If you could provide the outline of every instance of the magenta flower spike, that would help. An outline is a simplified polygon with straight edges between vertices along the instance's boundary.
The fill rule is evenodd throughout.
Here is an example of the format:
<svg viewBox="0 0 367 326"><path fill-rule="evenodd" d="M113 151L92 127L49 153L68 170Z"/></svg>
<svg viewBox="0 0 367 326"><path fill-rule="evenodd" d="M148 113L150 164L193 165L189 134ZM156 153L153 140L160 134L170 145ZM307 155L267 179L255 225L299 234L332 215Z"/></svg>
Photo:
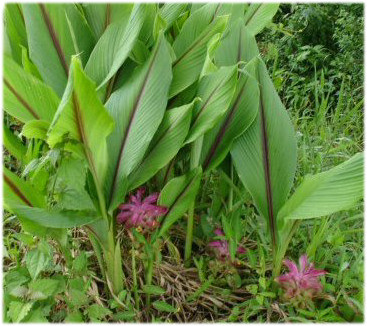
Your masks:
<svg viewBox="0 0 367 326"><path fill-rule="evenodd" d="M314 296L322 291L323 287L318 278L322 275L327 274L327 272L323 270L318 270L314 268L314 264L308 262L307 255L302 255L299 260L299 267L292 261L288 260L284 260L284 264L289 268L289 273L279 276L276 280L284 291L284 298L289 301L296 301L307 299L312 299Z"/></svg>
<svg viewBox="0 0 367 326"><path fill-rule="evenodd" d="M167 213L168 209L166 207L157 205L157 200L159 196L159 193L154 193L148 196L143 199L143 195L145 194L145 188L141 188L137 190L136 195L131 195L128 203L121 204L119 207L121 211L117 216L117 220L119 224L124 224L126 228L136 228L140 227L145 230L151 230L157 227L159 223L158 224L157 218Z"/></svg>
<svg viewBox="0 0 367 326"><path fill-rule="evenodd" d="M223 262L230 261L230 258L229 245L227 240L219 240L211 242L207 245L212 248L213 248L215 254L218 259ZM225 235L222 229L217 228L214 232L217 236L225 236ZM237 249L237 253L240 254L244 254L246 251L244 247L240 246Z"/></svg>

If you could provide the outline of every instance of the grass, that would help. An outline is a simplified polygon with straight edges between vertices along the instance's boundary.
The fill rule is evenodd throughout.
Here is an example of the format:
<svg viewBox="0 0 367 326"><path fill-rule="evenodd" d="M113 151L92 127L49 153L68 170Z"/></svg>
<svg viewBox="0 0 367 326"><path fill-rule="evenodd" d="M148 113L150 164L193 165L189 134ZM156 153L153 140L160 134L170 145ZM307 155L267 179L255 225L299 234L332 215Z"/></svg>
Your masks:
<svg viewBox="0 0 367 326"><path fill-rule="evenodd" d="M71 267L67 265L62 256L52 245L23 232L15 216L4 214L3 228L5 287L4 301L10 306L8 314L24 313L25 305L20 310L10 304L10 295L21 295L26 303L28 298L10 286L12 278L21 276L25 267L31 266L31 253L36 252L43 257L45 264L31 267L39 270L39 279L58 280L58 287L50 297L33 299L32 314L26 318L30 321L77 321L204 322L328 322L363 321L363 229L363 203L349 210L326 218L302 222L285 255L296 261L301 253L307 253L318 269L326 269L328 274L321 279L325 290L312 309L298 309L278 299L270 281L272 256L265 232L250 198L236 178L231 179L216 172L205 178L197 200L195 223L193 253L195 264L189 267L184 267L185 222L178 223L167 238L159 243L162 252L154 263L153 283L157 288L144 289L144 267L141 247L132 248L127 231L121 231L118 235L122 244L122 253L129 253L133 251L134 255L122 255L127 287L118 297L110 299L87 235L82 229L68 230L73 239L71 253L74 259ZM363 102L350 99L344 83L340 84L337 100L330 101L330 96L323 70L319 69L314 72L312 85L298 86L297 92L313 98L313 102L307 101L292 102L287 108L297 132L298 152L298 168L296 173L295 186L299 185L305 175L324 171L344 161L363 149ZM224 265L214 259L207 246L210 239L208 229L217 222L218 211L228 212L230 207L239 209L243 239L241 243L248 251L238 267ZM286 79L286 71L279 69L279 65L274 65L273 77ZM146 309L145 300L149 291L152 302L163 301L167 304L153 304L150 310ZM5 151L4 156L5 165L17 164ZM35 286L33 280L25 279L22 285L30 289ZM231 194L229 199L222 196L229 188ZM290 98L282 98L286 104Z"/></svg>

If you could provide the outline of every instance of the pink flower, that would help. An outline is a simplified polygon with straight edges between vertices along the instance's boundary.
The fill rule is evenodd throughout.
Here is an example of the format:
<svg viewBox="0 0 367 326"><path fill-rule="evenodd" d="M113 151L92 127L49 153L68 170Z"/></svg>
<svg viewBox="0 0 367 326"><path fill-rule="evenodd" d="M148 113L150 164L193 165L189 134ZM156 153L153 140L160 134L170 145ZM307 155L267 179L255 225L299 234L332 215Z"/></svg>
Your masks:
<svg viewBox="0 0 367 326"><path fill-rule="evenodd" d="M159 193L154 193L150 195L143 199L143 196L145 192L145 188L140 188L135 195L131 195L128 203L122 204L119 207L121 210L117 217L118 223L124 224L126 228L136 228L140 227L144 229L153 229L157 227L159 223L158 224L157 218L162 215L166 214L168 210L166 207L156 205Z"/></svg>
<svg viewBox="0 0 367 326"><path fill-rule="evenodd" d="M307 299L312 299L314 296L322 291L323 287L318 278L322 275L327 274L327 272L323 270L318 270L314 268L314 264L308 262L307 255L302 255L299 260L299 270L296 264L292 261L288 260L284 260L284 263L288 268L290 272L286 274L279 276L276 280L280 285L283 290L285 290L284 297L287 300L295 301Z"/></svg>
<svg viewBox="0 0 367 326"><path fill-rule="evenodd" d="M216 241L211 242L207 245L212 248L213 248L215 254L218 259L223 262L228 261L230 261L230 258L229 245L227 240L218 240ZM218 236L225 236L223 230L218 228L213 232ZM237 249L237 253L240 254L244 254L246 251L244 247L239 246Z"/></svg>

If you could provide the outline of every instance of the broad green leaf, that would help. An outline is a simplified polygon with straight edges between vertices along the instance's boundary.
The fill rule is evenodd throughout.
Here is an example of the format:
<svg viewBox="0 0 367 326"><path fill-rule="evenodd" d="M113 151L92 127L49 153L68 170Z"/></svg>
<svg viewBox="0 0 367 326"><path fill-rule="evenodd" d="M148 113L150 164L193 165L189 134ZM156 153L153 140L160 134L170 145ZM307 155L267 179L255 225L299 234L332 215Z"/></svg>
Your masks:
<svg viewBox="0 0 367 326"><path fill-rule="evenodd" d="M42 80L42 78L37 68L31 61L29 58L28 53L28 49L22 46L21 45L22 51L22 65L25 71L29 73L40 80Z"/></svg>
<svg viewBox="0 0 367 326"><path fill-rule="evenodd" d="M46 204L44 196L38 192L27 182L19 177L15 174L4 167L3 170L3 176L4 180L3 185L3 200L4 208L12 212L12 206L25 205L39 207L45 207Z"/></svg>
<svg viewBox="0 0 367 326"><path fill-rule="evenodd" d="M47 132L49 128L50 124L48 121L42 120L32 120L27 122L26 122L22 130L22 135L29 139L33 138L45 140L47 139Z"/></svg>
<svg viewBox="0 0 367 326"><path fill-rule="evenodd" d="M82 5L84 10L87 21L91 28L96 39L98 40L110 24L117 22L122 22L127 19L131 12L133 8L134 4L128 3L83 3Z"/></svg>
<svg viewBox="0 0 367 326"><path fill-rule="evenodd" d="M45 227L50 228L70 228L85 225L95 221L100 218L95 211L83 211L61 210L49 210L42 208L32 207L20 205L12 205L12 211L17 214L20 218L25 219L38 224Z"/></svg>
<svg viewBox="0 0 367 326"><path fill-rule="evenodd" d="M258 112L259 95L259 91L256 78L254 77L256 66L256 61L254 60L246 66L244 71L240 73L240 77L233 98L225 115L214 128L210 130L205 134L201 151L200 164L202 164L204 170L209 170L218 166L224 159L229 152L231 148L233 141L243 133L251 124L254 120Z"/></svg>
<svg viewBox="0 0 367 326"><path fill-rule="evenodd" d="M28 3L22 5L27 32L30 58L37 67L44 81L55 90L56 93L61 97L67 83L68 73L72 55L78 54L84 63L88 57L94 42L91 32L84 18L77 8L74 4L34 4ZM70 21L75 28L74 33L70 31Z"/></svg>
<svg viewBox="0 0 367 326"><path fill-rule="evenodd" d="M48 142L52 148L58 143L62 141L65 134L71 139L78 140L82 145L82 149L92 174L98 191L103 188L102 186L107 166L107 149L106 138L112 131L114 124L113 120L101 103L97 95L95 88L95 84L86 76L81 67L81 63L77 58L73 58L68 84L61 102L50 128L48 136Z"/></svg>
<svg viewBox="0 0 367 326"><path fill-rule="evenodd" d="M197 95L201 100L201 102L197 103L194 108L192 122L189 134L185 142L186 144L193 141L210 129L221 119L228 109L236 87L237 75L237 66L233 66L231 67L224 67L215 72L205 76L199 81Z"/></svg>
<svg viewBox="0 0 367 326"><path fill-rule="evenodd" d="M243 17L241 17L234 22L226 32L223 37L215 53L215 63L219 66L228 66L236 64L241 61L248 62L260 53L259 52L256 42L255 38L246 26Z"/></svg>
<svg viewBox="0 0 367 326"><path fill-rule="evenodd" d="M258 62L256 75L258 80L260 90L259 111L252 125L234 142L231 153L236 170L241 180L252 196L258 210L268 223L269 228L272 238L273 246L276 246L277 238L276 216L285 202L293 182L296 166L296 142L294 130L289 117L273 85L265 65L260 59L256 58Z"/></svg>
<svg viewBox="0 0 367 326"><path fill-rule="evenodd" d="M135 4L128 20L129 11L125 11L126 16L109 25L99 40L90 56L85 68L86 73L90 78L94 80L99 87L103 86L109 79L111 79L127 58L137 39L145 17L145 4Z"/></svg>
<svg viewBox="0 0 367 326"><path fill-rule="evenodd" d="M143 285L143 289L142 287L144 293L154 295L161 295L165 293L166 291L166 290L158 286L152 285Z"/></svg>
<svg viewBox="0 0 367 326"><path fill-rule="evenodd" d="M26 262L26 266L32 278L32 279L36 279L39 274L44 270L45 270L51 259L50 256L41 250L37 249L33 249L27 253L25 258Z"/></svg>
<svg viewBox="0 0 367 326"><path fill-rule="evenodd" d="M284 219L305 219L326 216L342 210L350 208L357 202L363 198L364 181L363 166L363 153L358 153L348 160L341 164L325 172L310 176L306 176L305 180L300 185L278 213L278 220L281 221Z"/></svg>
<svg viewBox="0 0 367 326"><path fill-rule="evenodd" d="M16 214L16 207L27 205L29 205L24 207L45 207L46 205L45 197L35 188L27 182L8 170L5 166L3 169L4 178L3 187L3 204L5 209ZM18 216L24 230L32 234L42 237L50 236L56 239L58 239L63 236L64 230L51 230L41 226L33 221L26 219L21 216Z"/></svg>
<svg viewBox="0 0 367 326"><path fill-rule="evenodd" d="M194 103L195 102L166 111L163 119L147 150L143 159L134 171L130 174L128 179L129 183L129 189L131 190L139 186L147 181L152 177L172 159L177 153L181 147L190 127L191 114Z"/></svg>
<svg viewBox="0 0 367 326"><path fill-rule="evenodd" d="M168 182L161 192L158 202L159 205L168 207L168 211L165 216L161 227L159 233L160 236L164 234L178 219L182 217L194 200L199 189L202 173L201 166L184 175L173 179Z"/></svg>
<svg viewBox="0 0 367 326"><path fill-rule="evenodd" d="M12 322L17 323L21 322L29 313L34 303L34 302L23 303L23 302L16 301L12 301L9 306L8 315L12 321Z"/></svg>
<svg viewBox="0 0 367 326"><path fill-rule="evenodd" d="M20 4L16 3L6 3L4 10L4 18L5 28L10 44L13 59L20 65L22 61L22 50L20 46L27 47L27 38L24 21L22 15Z"/></svg>
<svg viewBox="0 0 367 326"><path fill-rule="evenodd" d="M25 122L36 119L42 119L47 121L51 121L57 109L60 100L53 90L37 78L26 72L8 56L4 56L4 74L3 78L4 82L4 108L9 114L23 122Z"/></svg>
<svg viewBox="0 0 367 326"><path fill-rule="evenodd" d="M252 3L247 10L244 17L246 25L252 34L255 35L262 31L263 28L269 23L270 23L273 17L276 13L280 5L276 3Z"/></svg>
<svg viewBox="0 0 367 326"><path fill-rule="evenodd" d="M166 3L160 8L159 12L161 17L163 18L167 25L166 24L166 28L167 30L186 9L187 5L187 4L183 3Z"/></svg>
<svg viewBox="0 0 367 326"><path fill-rule="evenodd" d="M5 147L18 161L23 162L25 161L25 158L27 149L19 137L18 137L11 131L7 125L3 124L3 144Z"/></svg>
<svg viewBox="0 0 367 326"><path fill-rule="evenodd" d="M162 34L151 54L150 58L140 69L136 70L132 76L130 81L113 93L106 104L106 107L115 120L116 126L114 131L108 139L109 163L108 176L106 182L107 205L113 210L123 199L126 185L126 178L141 161L164 115L167 103L168 91L172 76L171 71L171 61L167 46L163 34Z"/></svg>
<svg viewBox="0 0 367 326"><path fill-rule="evenodd" d="M152 46L154 41L153 38L154 21L158 11L158 4L156 3L146 3L145 5L146 9L146 13L144 21L141 30L139 34L139 40L141 41L148 46Z"/></svg>
<svg viewBox="0 0 367 326"><path fill-rule="evenodd" d="M152 304L154 308L160 311L166 312L173 313L177 312L177 308L176 308L169 304L163 301L154 301Z"/></svg>
<svg viewBox="0 0 367 326"><path fill-rule="evenodd" d="M221 16L217 17L217 9L220 4L211 4L209 3L197 10L187 19L180 33L173 43L173 48L176 55L176 59L173 63L173 78L169 97L173 97L194 83L199 77L206 57L207 43L215 34L223 32L227 24L228 16Z"/></svg>

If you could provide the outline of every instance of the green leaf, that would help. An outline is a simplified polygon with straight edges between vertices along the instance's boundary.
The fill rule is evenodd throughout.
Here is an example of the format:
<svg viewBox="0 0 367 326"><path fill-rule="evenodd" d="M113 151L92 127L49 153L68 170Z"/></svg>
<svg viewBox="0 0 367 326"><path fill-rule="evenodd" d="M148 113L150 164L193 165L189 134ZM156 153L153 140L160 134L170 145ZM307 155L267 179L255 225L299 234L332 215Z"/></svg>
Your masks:
<svg viewBox="0 0 367 326"><path fill-rule="evenodd" d="M112 314L112 313L109 309L98 304L94 304L90 306L87 309L88 316L92 319L100 320L107 316Z"/></svg>
<svg viewBox="0 0 367 326"><path fill-rule="evenodd" d="M26 266L32 278L32 279L36 279L39 274L44 270L45 270L47 266L51 260L51 258L49 255L38 249L33 249L26 254Z"/></svg>
<svg viewBox="0 0 367 326"><path fill-rule="evenodd" d="M8 315L12 321L12 322L17 323L21 322L29 313L33 305L33 302L25 303L17 301L12 301L9 306Z"/></svg>
<svg viewBox="0 0 367 326"><path fill-rule="evenodd" d="M296 142L294 130L290 119L278 95L275 90L265 65L260 59L256 58L258 60L257 75L260 90L259 111L252 125L234 142L231 153L236 170L241 180L252 196L258 210L268 223L269 230L272 238L273 246L276 246L278 234L277 233L276 217L278 212L285 202L293 182L296 166Z"/></svg>
<svg viewBox="0 0 367 326"><path fill-rule="evenodd" d="M42 208L33 207L17 205L12 206L12 211L20 217L20 218L30 220L28 221L34 222L42 226L52 228L70 228L85 225L95 221L101 218L95 211L82 211L60 210L49 210Z"/></svg>
<svg viewBox="0 0 367 326"><path fill-rule="evenodd" d="M92 210L95 208L92 200L85 188L87 171L85 162L79 159L73 158L63 158L60 164L58 171L55 188L57 192L58 201L57 204L57 208L73 210Z"/></svg>
<svg viewBox="0 0 367 326"><path fill-rule="evenodd" d="M165 217L159 232L160 236L164 234L178 219L182 217L194 200L199 189L202 173L201 166L184 175L170 180L163 189L158 200L158 205L164 206L168 207L168 211Z"/></svg>
<svg viewBox="0 0 367 326"><path fill-rule="evenodd" d="M3 185L4 199L4 208L12 212L12 207L18 205L24 205L40 207L45 207L46 204L44 196L37 191L28 183L4 167L3 170L3 175L4 181Z"/></svg>
<svg viewBox="0 0 367 326"><path fill-rule="evenodd" d="M72 55L78 54L84 63L88 57L94 42L91 32L85 20L75 5L76 4L22 4L28 39L30 57L38 69L44 81L54 89L57 94L61 97L64 91L67 81L68 73ZM69 21L75 27L74 34L70 29Z"/></svg>
<svg viewBox="0 0 367 326"><path fill-rule="evenodd" d="M278 221L293 219L305 219L326 216L342 210L350 208L357 202L363 198L364 181L363 180L363 153L358 153L348 160L341 164L325 172L310 176L306 176L305 180L300 185L278 213Z"/></svg>
<svg viewBox="0 0 367 326"><path fill-rule="evenodd" d="M168 90L171 80L171 61L166 42L162 33L147 62L139 69L134 73L129 82L124 84L121 88L113 93L106 104L108 110L115 120L116 127L114 131L108 139L109 163L108 176L106 182L107 205L112 209L116 208L119 203L123 200L126 186L125 180L135 167L141 162L148 147L163 118L167 103L167 99Z"/></svg>
<svg viewBox="0 0 367 326"><path fill-rule="evenodd" d="M67 133L69 138L79 141L82 145L82 151L89 165L100 199L102 198L101 191L107 167L107 147L106 138L112 131L114 124L113 120L101 103L96 92L94 83L86 76L81 67L80 61L74 57L70 71L70 76L66 90L49 131L48 142L52 148L58 143L63 141L63 136Z"/></svg>
<svg viewBox="0 0 367 326"><path fill-rule="evenodd" d="M205 134L201 151L200 164L202 164L204 170L209 170L215 168L225 159L231 148L234 140L242 134L253 122L258 112L259 95L259 91L256 78L254 77L256 69L256 62L254 59L246 66L244 71L240 73L240 75L234 95L225 116L217 123L215 127L210 130Z"/></svg>
<svg viewBox="0 0 367 326"><path fill-rule="evenodd" d="M163 119L147 150L143 159L136 169L130 174L128 179L129 185L129 191L139 186L147 181L152 177L172 159L177 153L181 147L190 127L191 113L194 103L195 102L166 111Z"/></svg>
<svg viewBox="0 0 367 326"><path fill-rule="evenodd" d="M30 296L29 294L30 299L42 300L55 295L58 291L58 290L60 283L58 280L52 279L39 279L34 281L29 284Z"/></svg>
<svg viewBox="0 0 367 326"><path fill-rule="evenodd" d="M48 121L42 120L32 120L27 122L26 122L22 130L22 135L30 139L32 138L46 140L47 138L47 132L49 128L50 124Z"/></svg>
<svg viewBox="0 0 367 326"><path fill-rule="evenodd" d="M82 323L83 321L83 317L82 313L78 310L77 310L68 314L64 320L65 323Z"/></svg>
<svg viewBox="0 0 367 326"><path fill-rule="evenodd" d="M23 143L20 138L15 135L6 124L3 124L3 143L5 147L10 153L12 155L21 163L25 162L25 160L27 149L25 145Z"/></svg>
<svg viewBox="0 0 367 326"><path fill-rule="evenodd" d="M236 64L240 61L243 61L247 63L259 54L259 52L255 38L246 26L243 17L241 17L231 24L230 28L224 35L218 47L215 52L215 63L219 66L228 66Z"/></svg>
<svg viewBox="0 0 367 326"><path fill-rule="evenodd" d="M192 142L209 130L221 119L228 109L236 87L237 77L237 66L233 66L229 67L225 67L221 68L216 72L206 75L199 81L197 95L201 100L201 102L196 104L194 108L192 122L189 134L185 142L185 144Z"/></svg>
<svg viewBox="0 0 367 326"><path fill-rule="evenodd" d="M48 321L46 317L45 318L45 313L42 308L37 308L39 309L32 310L28 315L26 321L28 323L47 323Z"/></svg>
<svg viewBox="0 0 367 326"><path fill-rule="evenodd" d="M129 8L126 6L125 17L108 26L106 30L101 37L90 56L85 68L87 75L94 80L99 87L103 86L109 79L111 79L127 58L136 41L143 23L145 15L145 4L135 4L133 9L129 18L127 19L129 13Z"/></svg>
<svg viewBox="0 0 367 326"><path fill-rule="evenodd" d="M176 313L178 310L178 309L167 303L163 301L156 301L152 303L153 307L159 311L172 313Z"/></svg>
<svg viewBox="0 0 367 326"><path fill-rule="evenodd" d="M223 16L217 17L217 7L221 4L211 4L209 3L196 11L187 19L180 33L173 43L173 48L176 55L176 59L173 63L173 79L171 84L169 98L173 97L191 85L199 78L206 56L208 42L215 34L223 32L227 24L228 16Z"/></svg>
<svg viewBox="0 0 367 326"><path fill-rule="evenodd" d="M28 49L22 46L21 45L22 51L22 65L25 71L29 73L40 80L42 80L42 78L37 68L31 61L29 58L28 53Z"/></svg>
<svg viewBox="0 0 367 326"><path fill-rule="evenodd" d="M166 290L158 286L152 285L143 285L143 292L147 294L154 295L161 295L165 293L166 291Z"/></svg>
<svg viewBox="0 0 367 326"><path fill-rule="evenodd" d="M124 25L124 20L127 20L133 8L134 4L128 3L83 3L82 5L88 23L91 28L96 39L98 40L106 30L108 26L116 22L120 22Z"/></svg>
<svg viewBox="0 0 367 326"><path fill-rule="evenodd" d="M122 312L117 312L117 313L113 315L114 320L117 321L123 320L124 321L133 321L136 314L134 311L124 311Z"/></svg>
<svg viewBox="0 0 367 326"><path fill-rule="evenodd" d="M4 58L4 107L5 111L22 122L25 122L36 119L42 119L47 121L51 121L57 109L60 100L53 90L37 78L23 70L21 66L16 63L9 57L5 55Z"/></svg>
<svg viewBox="0 0 367 326"><path fill-rule="evenodd" d="M255 35L262 31L263 28L269 23L270 23L273 17L276 13L279 7L279 4L273 3L262 3L264 4L256 3L252 3L247 10L244 18L246 25L252 34Z"/></svg>
<svg viewBox="0 0 367 326"><path fill-rule="evenodd" d="M16 3L6 3L4 11L4 20L6 33L8 36L10 44L13 59L20 65L22 61L22 50L20 46L27 47L27 38L24 21L22 15L20 4Z"/></svg>
<svg viewBox="0 0 367 326"><path fill-rule="evenodd" d="M167 30L177 19L183 12L185 12L187 5L186 3L166 3L159 9L159 13L161 17L166 23L165 30Z"/></svg>

